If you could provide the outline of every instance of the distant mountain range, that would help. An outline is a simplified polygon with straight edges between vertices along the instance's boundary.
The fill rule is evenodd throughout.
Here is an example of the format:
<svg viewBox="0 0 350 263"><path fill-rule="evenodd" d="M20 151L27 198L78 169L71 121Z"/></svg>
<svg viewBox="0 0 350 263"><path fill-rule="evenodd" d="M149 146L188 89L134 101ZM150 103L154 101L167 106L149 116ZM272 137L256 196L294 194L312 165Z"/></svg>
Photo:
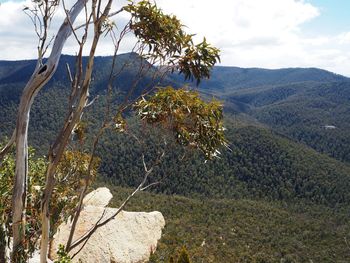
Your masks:
<svg viewBox="0 0 350 263"><path fill-rule="evenodd" d="M271 128L275 131L288 137L295 141L303 143L322 153L324 153L341 161L350 162L350 79L330 72L318 69L285 69L275 70L253 69L226 68L216 67L213 72L213 79L204 83L201 88L204 92L218 97L224 101L228 112L238 113L244 113ZM332 131L324 128L329 125L336 127ZM218 86L214 85L219 82Z"/></svg>
<svg viewBox="0 0 350 263"><path fill-rule="evenodd" d="M220 92L230 92L234 90L241 89L268 86L282 85L301 82L329 82L348 81L349 79L343 76L324 70L316 68L295 68L273 69L251 68L226 67L216 66L212 72L212 77L208 80L202 82L201 88L210 90L214 89Z"/></svg>
<svg viewBox="0 0 350 263"><path fill-rule="evenodd" d="M201 194L211 197L223 197L228 198L243 197L282 200L302 199L333 206L337 204L349 204L350 200L350 105L350 79L324 70L313 68L295 68L272 70L254 68L248 69L233 67L215 67L209 80L203 80L198 88L205 97L216 97L224 102L228 130L227 135L231 143L232 152L224 151L222 159L203 165L203 161L196 152L182 163L178 163L176 157L182 150L175 147L158 171L158 175L169 174L173 176L157 189L164 193L191 195ZM48 146L52 141L64 118L66 101L70 89L66 71L66 64L74 66L74 56L62 56L58 69L53 78L40 94L33 107L30 129L30 144L36 148L39 154L46 154ZM103 139L98 152L102 159L101 172L104 177L119 185L131 186L137 183L142 173L142 166L139 161L141 149L128 138L109 132ZM25 61L0 61L0 139L9 136L15 125L16 109L21 92L35 65L35 60ZM147 63L134 53L117 56L117 71L125 65L122 73L118 75L114 84L114 101L118 102L125 96L130 86L136 84L133 96L137 96L145 87L155 85L171 85L178 87L189 83L183 81L183 77L175 74L153 78L155 67L145 71L141 80L135 84L133 81L139 72L140 64L147 68ZM96 57L91 93L91 97L99 94L100 98L84 116L84 120L88 123L90 133L102 120L107 83L112 61L112 57ZM151 160L156 150L152 143L157 142L157 132L146 139ZM142 132L131 116L129 125L142 134ZM334 129L325 129L326 125L336 126Z"/></svg>

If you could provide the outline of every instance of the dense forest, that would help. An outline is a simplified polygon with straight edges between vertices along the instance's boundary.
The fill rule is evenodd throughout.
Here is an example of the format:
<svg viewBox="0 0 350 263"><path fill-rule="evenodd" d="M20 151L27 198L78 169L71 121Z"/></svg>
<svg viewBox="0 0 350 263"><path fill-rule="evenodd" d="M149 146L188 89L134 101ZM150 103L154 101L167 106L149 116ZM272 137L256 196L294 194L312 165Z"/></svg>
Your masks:
<svg viewBox="0 0 350 263"><path fill-rule="evenodd" d="M210 199L203 197L199 199L187 198L181 196L141 193L129 204L128 209L133 210L152 211L157 210L162 212L166 220L166 225L155 255L158 263L168 262L169 257L183 246L187 247L192 262L205 263L211 262L266 263L282 262L286 263L309 262L327 262L348 263L350 258L349 243L349 234L350 228L348 210L340 210L336 212L328 207L315 205L302 202L296 203L287 203L275 201L258 201L246 199ZM114 197L112 205L117 207L131 190L110 185Z"/></svg>
<svg viewBox="0 0 350 263"><path fill-rule="evenodd" d="M187 151L173 145L156 173L156 177L166 177L162 184L155 189L161 193L188 195L203 194L208 197L235 198L241 197L248 198L274 200L286 200L305 199L315 203L333 206L340 204L349 204L350 198L348 191L350 184L350 166L321 154L301 144L295 143L274 133L270 130L253 126L247 126L227 120L225 125L229 131L227 137L231 145L231 150L224 151L220 159L205 163L203 158L199 154L188 149ZM143 151L131 137L128 141L123 135L116 134L108 136L101 145L99 152L102 160L101 171L112 183L123 186L137 185L143 172L142 162L140 156ZM142 126L142 132L146 134L146 154L151 160L156 155L157 149L161 143L158 139L160 131L155 132Z"/></svg>
<svg viewBox="0 0 350 263"><path fill-rule="evenodd" d="M182 245L187 246L194 262L226 262L230 259L241 262L349 262L350 250L346 242L350 228L347 211L350 203L350 107L350 79L319 69L283 69L279 70L247 69L231 67L215 67L210 80L202 82L198 88L204 98L216 97L224 103L226 135L231 149L223 149L220 158L206 162L201 154L190 148L178 147L161 128L140 123L130 110L122 116L127 120L126 134L109 130L102 138L97 150L101 163L98 185L108 183L114 190L116 206L129 187L138 185L143 175L142 152L149 164L155 160L160 150L165 150L165 158L152 175L151 180L162 182L134 201L128 209L161 210L167 221L167 227L156 257L162 261ZM45 155L65 117L69 84L66 77L65 63L73 65L74 59L70 56L63 56L56 74L34 103L31 120L29 144L35 148L38 155ZM3 142L11 133L15 125L16 110L21 92L35 65L34 60L12 62L0 61L0 137ZM87 128L87 138L83 149L88 150L94 133L101 124L106 104L106 86L112 57L97 57L90 97L98 98L84 115L83 121ZM114 81L112 101L118 103L127 95L127 91L138 73L135 69L148 63L131 53L117 57L118 67L126 69ZM179 87L185 85L193 85L175 74L162 77L154 77L155 68L150 68L136 85L132 98L137 97L141 91L154 85ZM134 135L143 139L141 144L135 141ZM205 238L205 245L201 245ZM165 138L167 145L163 144Z"/></svg>

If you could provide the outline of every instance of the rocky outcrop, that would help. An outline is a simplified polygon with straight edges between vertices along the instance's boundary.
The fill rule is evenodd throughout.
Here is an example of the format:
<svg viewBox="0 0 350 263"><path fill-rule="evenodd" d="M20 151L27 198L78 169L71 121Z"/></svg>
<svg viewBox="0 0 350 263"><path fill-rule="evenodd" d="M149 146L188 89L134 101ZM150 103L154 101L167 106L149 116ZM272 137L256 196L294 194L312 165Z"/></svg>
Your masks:
<svg viewBox="0 0 350 263"><path fill-rule="evenodd" d="M104 187L102 187L93 191L86 195L83 201L84 206L88 206L105 207L108 205L113 196L108 188Z"/></svg>
<svg viewBox="0 0 350 263"><path fill-rule="evenodd" d="M155 251L157 243L161 236L162 230L165 224L164 218L160 212L152 212L148 213L142 212L131 212L121 211L115 218L96 230L96 231L89 239L85 245L81 245L73 249L69 255L73 255L80 250L82 250L73 258L73 262L79 262L79 260L85 263L132 263L147 262L149 258L151 251ZM114 214L117 210L116 208L105 208L112 196L107 188L100 188L87 195L84 201L84 208L81 213L73 241L87 233L97 222L102 222L107 218ZM66 244L70 229L70 222L61 225L58 230L51 245L51 255L54 255L57 250L59 244Z"/></svg>

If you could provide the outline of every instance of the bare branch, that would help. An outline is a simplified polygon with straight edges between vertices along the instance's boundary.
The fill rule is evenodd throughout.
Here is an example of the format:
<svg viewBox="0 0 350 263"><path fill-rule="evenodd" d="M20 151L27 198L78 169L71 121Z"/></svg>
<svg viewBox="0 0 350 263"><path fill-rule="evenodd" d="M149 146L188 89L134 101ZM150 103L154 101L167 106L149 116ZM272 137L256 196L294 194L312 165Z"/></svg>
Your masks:
<svg viewBox="0 0 350 263"><path fill-rule="evenodd" d="M145 172L147 173L149 171L145 162L144 154L142 154L142 160Z"/></svg>
<svg viewBox="0 0 350 263"><path fill-rule="evenodd" d="M88 237L84 242L83 244L76 253L71 256L71 259L73 259L76 255L80 253L80 252L85 246L89 239ZM89 231L92 231L99 223L103 218L106 212L106 209L104 209L104 212L103 210L102 214L99 219L95 224Z"/></svg>
<svg viewBox="0 0 350 263"><path fill-rule="evenodd" d="M65 14L66 14L66 18L68 22L70 27L71 27L72 32L78 44L81 45L81 43L77 35L69 16L69 10L67 10L65 6L65 2L66 1L62 0L62 2Z"/></svg>
<svg viewBox="0 0 350 263"><path fill-rule="evenodd" d="M156 181L158 182L151 183L148 185L140 189L140 191L143 191L153 186L157 185L161 183L160 181Z"/></svg>
<svg viewBox="0 0 350 263"><path fill-rule="evenodd" d="M85 105L85 108L87 108L91 106L99 97L99 95L96 96L89 102Z"/></svg>
<svg viewBox="0 0 350 263"><path fill-rule="evenodd" d="M66 63L66 67L68 76L70 82L73 83L73 78L71 72L70 67L68 63Z"/></svg>
<svg viewBox="0 0 350 263"><path fill-rule="evenodd" d="M161 161L165 155L165 150L163 149L162 153L159 155L157 159L153 165L150 169L148 169L146 163L145 164L144 154L142 154L142 161L144 166L145 172L144 177L142 181L134 191L128 196L117 210L116 212L111 215L111 216L100 223L101 219L95 224L93 228L88 231L81 237L72 243L71 244L68 251L72 250L73 249L83 243L83 247L85 245L88 240L99 227L101 227L109 222L115 218L125 207L129 202L138 192L143 191L151 187L160 183L160 181L152 183L146 186L144 186L148 180L149 176L153 171L155 167L155 166L159 165Z"/></svg>
<svg viewBox="0 0 350 263"><path fill-rule="evenodd" d="M122 12L123 10L124 12L124 8L121 8L121 9L111 13L108 15L108 18L112 17ZM91 24L94 22L90 21L89 22L82 24L74 28L74 30L78 30L85 27L87 24Z"/></svg>
<svg viewBox="0 0 350 263"><path fill-rule="evenodd" d="M9 151L10 150L12 145L14 144L16 136L16 129L15 129L11 136L10 140L7 143L1 150L0 153L0 165L1 163L1 162L5 156Z"/></svg>

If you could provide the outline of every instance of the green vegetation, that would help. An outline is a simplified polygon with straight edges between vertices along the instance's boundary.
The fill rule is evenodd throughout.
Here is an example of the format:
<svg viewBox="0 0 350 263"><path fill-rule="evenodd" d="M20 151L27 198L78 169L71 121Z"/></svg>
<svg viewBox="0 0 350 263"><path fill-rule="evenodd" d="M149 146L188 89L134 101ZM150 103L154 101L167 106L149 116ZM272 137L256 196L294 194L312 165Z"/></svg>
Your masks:
<svg viewBox="0 0 350 263"><path fill-rule="evenodd" d="M61 244L60 244L57 252L58 258L54 263L70 263L72 262L70 257L65 250L65 246Z"/></svg>
<svg viewBox="0 0 350 263"><path fill-rule="evenodd" d="M177 260L177 263L191 263L191 261L189 257L188 253L185 247L184 246L181 250Z"/></svg>
<svg viewBox="0 0 350 263"><path fill-rule="evenodd" d="M64 154L63 159L58 168L55 179L57 183L54 189L51 204L51 231L50 236L53 236L59 224L66 220L71 216L76 204L78 200L79 189L81 188L81 180L86 174L90 156L79 152L71 152L69 151ZM26 208L27 218L24 226L28 237L24 245L23 243L15 262L26 262L36 248L37 243L41 233L40 217L41 219L40 211L42 192L44 187L47 162L42 158L36 158L34 152L31 148L29 158L29 166L28 189ZM14 173L15 171L15 162L13 154L9 154L4 159L0 165L0 234L0 261L4 260L4 249L9 246L9 238L12 233L11 227L12 223L11 217L12 211L11 205ZM95 176L97 171L98 161L93 163L93 176ZM68 263L68 258L60 251L62 259L61 263ZM67 196L71 197L68 200Z"/></svg>
<svg viewBox="0 0 350 263"><path fill-rule="evenodd" d="M285 86L248 89L226 94L225 103L233 98L249 108L244 115L230 115L226 112L226 136L232 151L222 151L221 159L205 163L199 154L190 149L184 151L178 147L168 138L168 149L161 165L156 172L158 178L165 177L162 184L155 189L161 193L191 196L199 194L214 198L248 198L270 200L293 200L304 199L315 203L336 206L349 204L350 169L348 164L342 163L310 149L304 145L293 142L288 134L296 131L300 133L304 131L304 138L317 138L315 147L331 149L328 143L326 133L335 143L337 153L349 154L347 145L350 141L347 137L350 133L345 133L349 114L345 114L349 106L346 102L347 83L339 84L338 87L330 83L322 89L318 89L320 83L310 82L307 87L306 83L292 84ZM158 132L152 131L155 126L137 125L131 115L128 113L121 117L126 121L126 129L135 133L145 140L141 147L132 136L109 131L102 139L97 151L101 160L100 172L107 181L123 186L134 186L139 184L143 173L141 154L145 153L146 161L154 160L163 144ZM55 81L55 89L51 85L41 93L33 107L30 131L30 144L34 146L41 155L47 154L47 147L52 141L54 134L62 123L66 105L65 96L68 90L57 84L59 79L65 79L64 67L61 67ZM103 117L105 102L104 93L100 91L105 77L103 62L110 63L110 58L97 58L93 92L101 95L84 116L84 122L87 126L87 135L91 134L101 123ZM15 107L16 101L9 98L0 107L4 109L0 126L0 136L9 136L14 124ZM311 111L300 104L310 105L309 101L316 99L316 91L323 98L338 107L337 114L326 114L326 110ZM342 120L344 129L326 130L320 126L322 119L326 123L331 123L332 116ZM118 61L135 66L140 60L133 54L120 56ZM272 131L254 119L255 117L262 121L275 120ZM116 83L115 97L124 92L122 82ZM323 135L316 137L306 130L316 127ZM0 93L10 97L11 92L3 86ZM338 76L327 73L319 72L325 79ZM70 63L72 58L64 56L62 61ZM121 78L128 85L127 74ZM282 116L277 119L275 117L274 110ZM130 65L130 75L134 74ZM289 137L280 136L284 134Z"/></svg>
<svg viewBox="0 0 350 263"><path fill-rule="evenodd" d="M161 184L151 189L152 193L142 193L128 206L128 210L160 210L164 215L167 223L163 237L154 257L155 262L169 262L171 255L176 263L179 248L183 245L187 247L192 262L311 262L350 262L349 234L350 174L350 118L350 83L347 78L317 69L287 69L274 71L259 69L247 69L216 67L210 80L202 82L200 88L206 98L216 97L224 102L226 137L232 150L222 151L220 158L205 163L204 158L190 147L185 150L177 146L172 136L165 136L168 145L164 147L163 132L159 126L154 124L136 124L136 117L129 112L116 116L116 120L123 120L123 127L128 134L109 131L102 137L97 153L101 160L100 171L102 183L109 183L115 197L113 205L117 206L130 188L139 184L144 172L141 156L144 152L146 163L152 163L163 149L167 151L162 162L154 171L151 180L163 179ZM69 84L66 80L65 62L73 66L74 60L69 56L63 56L55 77L41 93L33 107L30 131L30 144L36 148L39 157L47 153L47 148L63 121ZM0 62L0 137L9 136L13 128L17 105L22 88L34 65L32 61L18 62ZM100 96L84 116L83 122L86 126L86 145L90 145L92 132L101 124L106 101L104 89L107 84L107 68L111 63L111 57L96 58L96 65L92 85L91 97ZM125 87L129 87L141 60L134 54L126 54L118 57L118 70L125 64L127 69L114 83L112 100L118 100L127 94ZM132 97L136 98L148 83L157 83L161 86L183 87L183 81L176 75L167 76L162 80L151 80L152 68L138 84ZM132 133L143 139L141 144L137 143ZM337 129L325 129L324 125L334 125Z"/></svg>
<svg viewBox="0 0 350 263"><path fill-rule="evenodd" d="M226 112L243 113L249 118L255 119L292 140L305 144L319 152L341 161L350 162L350 126L349 113L350 83L348 78L318 69L287 69L275 70L253 69L244 69L232 67L214 67L211 80L204 80L200 85L200 90L210 97L214 95L224 102ZM65 98L69 91L67 82L65 64L67 63L74 67L74 59L70 56L63 56L56 73L52 80L39 96L33 107L29 142L37 149L40 154L47 154L46 150L63 120L67 102ZM19 62L0 62L0 107L2 111L0 118L0 137L10 136L15 124L14 120L21 90L35 65L35 61L23 61ZM91 96L100 95L99 100L93 106L94 116L89 117L89 126L98 125L103 115L105 88L107 84L108 74L112 61L111 57L97 57L95 61L96 66L93 77ZM114 93L113 100L123 100L127 93L126 87L132 86L133 80L138 73L136 69L146 62L133 53L118 56L116 71L120 70L124 65L125 69L118 77L114 83ZM155 70L151 68L146 72L141 73L143 77L137 84L131 97L135 97L152 83L158 85L179 87L183 86L183 78L174 74L163 78L152 79ZM333 130L325 129L325 125L333 125L337 128Z"/></svg>
<svg viewBox="0 0 350 263"><path fill-rule="evenodd" d="M214 200L203 197L196 199L192 199L179 196L174 196L146 193L142 193L134 198L128 205L127 210L134 211L161 211L165 217L166 225L155 255L159 262L168 262L171 255L177 255L179 246L185 245L193 262L288 262L330 262L347 263L350 259L350 251L346 241L350 239L350 226L348 213L346 209L337 211L323 206L319 206L303 202L295 203L290 203L271 201L256 201L245 199L230 200L226 199L221 199ZM132 190L109 185L114 196L112 205L118 207L123 199Z"/></svg>
<svg viewBox="0 0 350 263"><path fill-rule="evenodd" d="M227 112L243 112L256 119L263 124L267 125L275 131L286 136L292 140L305 144L319 152L324 153L335 159L346 162L350 162L350 108L348 103L350 96L350 81L334 82L309 82L291 83L243 89L230 88L225 91L210 91L211 93L219 95L221 99L225 101ZM327 125L335 126L335 129L326 129Z"/></svg>
<svg viewBox="0 0 350 263"><path fill-rule="evenodd" d="M198 148L204 154L207 159L211 159L218 156L221 153L217 150L222 146L228 146L224 135L223 118L222 112L223 108L221 103L214 100L208 103L204 102L199 96L199 93L182 88L176 90L170 87L159 88L155 94L148 98L144 97L135 104L135 108L138 116L149 124L155 124L159 123L164 127L172 131L178 143L183 146L190 146L194 148Z"/></svg>
<svg viewBox="0 0 350 263"><path fill-rule="evenodd" d="M252 114L259 120L267 124L278 132L283 134L296 141L301 142L313 148L319 152L324 153L338 160L350 163L350 109L348 104L350 96L350 82L344 82L342 83L327 83L319 85L313 85L303 86L302 91L300 91L302 85L298 85L296 94L285 99L279 100L274 103L268 103L252 111ZM275 91L277 95L286 88L282 87ZM335 126L335 129L326 129L327 125Z"/></svg>
<svg viewBox="0 0 350 263"><path fill-rule="evenodd" d="M23 244L16 258L17 262L25 262L35 249L35 244L39 235L39 228L38 221L40 218L40 213L39 211L41 194L40 189L44 185L46 162L41 158L34 159L33 151L31 150L29 164L28 162L30 179L28 181L28 199L26 205L26 209L28 212L28 217L26 223L23 227L25 227L26 233L28 236L27 244ZM1 256L0 261L5 261L4 257L5 253L3 252L10 242L9 238L11 235L11 227L12 223L11 216L12 212L11 205L13 184L13 180L15 169L15 162L12 155L8 155L4 159L0 166L0 222L2 235L0 235L1 253L0 251ZM62 203L64 207L64 198L57 198L53 203L54 208L60 208ZM58 214L62 211L59 209Z"/></svg>
<svg viewBox="0 0 350 263"><path fill-rule="evenodd" d="M199 194L214 198L246 198L289 201L302 199L316 203L328 205L332 207L349 204L350 170L349 166L312 150L303 145L294 143L266 129L227 121L225 125L227 132L226 136L233 150L222 152L221 158L205 163L203 158L196 152L190 149L184 151L169 140L168 146L171 150L167 151L162 163L156 170L154 175L156 179L165 178L160 186L155 187L155 191L168 194L177 194L192 196ZM133 138L118 134L109 135L101 143L99 153L103 156L101 164L101 171L107 181L117 185L126 186L134 186L139 184L143 173L143 169L140 156L145 149L147 160L153 161L162 142L158 133L154 131L154 127L140 126L139 133L147 139L141 148ZM137 131L137 127L131 123L130 130Z"/></svg>

